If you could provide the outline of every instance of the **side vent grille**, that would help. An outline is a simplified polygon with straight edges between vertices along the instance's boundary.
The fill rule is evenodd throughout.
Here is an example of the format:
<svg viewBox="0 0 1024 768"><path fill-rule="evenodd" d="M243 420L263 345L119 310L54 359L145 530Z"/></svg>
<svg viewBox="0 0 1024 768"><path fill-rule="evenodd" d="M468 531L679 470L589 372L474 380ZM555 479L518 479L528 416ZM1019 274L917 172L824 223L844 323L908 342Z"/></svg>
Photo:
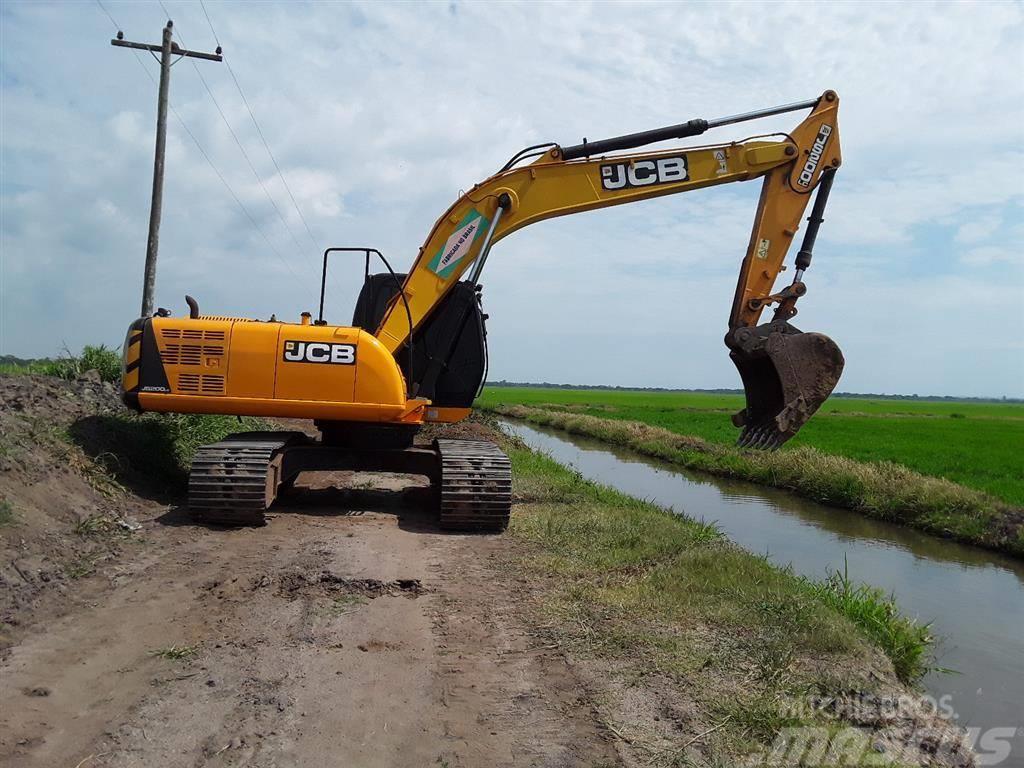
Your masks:
<svg viewBox="0 0 1024 768"><path fill-rule="evenodd" d="M167 328L163 328L159 330L164 339L186 339L195 340L224 341L227 333L223 330L185 329Z"/></svg>
<svg viewBox="0 0 1024 768"><path fill-rule="evenodd" d="M199 318L205 320L234 322L239 323L246 322L259 322L258 320L247 318L240 318L224 316L217 316L203 315Z"/></svg>
<svg viewBox="0 0 1024 768"><path fill-rule="evenodd" d="M201 367L206 366L219 367L224 364L216 359L224 357L227 353L225 346L228 332L222 329L180 328L159 328L162 341L161 362L167 366L190 366Z"/></svg>
<svg viewBox="0 0 1024 768"><path fill-rule="evenodd" d="M224 352L223 347L210 345L186 344L167 344L161 356L162 362L167 365L193 365L197 366L202 364L202 356L212 356L216 357L223 356Z"/></svg>
<svg viewBox="0 0 1024 768"><path fill-rule="evenodd" d="M180 393L189 394L223 395L225 391L225 376L218 375L196 374L181 374L178 378L178 389Z"/></svg>

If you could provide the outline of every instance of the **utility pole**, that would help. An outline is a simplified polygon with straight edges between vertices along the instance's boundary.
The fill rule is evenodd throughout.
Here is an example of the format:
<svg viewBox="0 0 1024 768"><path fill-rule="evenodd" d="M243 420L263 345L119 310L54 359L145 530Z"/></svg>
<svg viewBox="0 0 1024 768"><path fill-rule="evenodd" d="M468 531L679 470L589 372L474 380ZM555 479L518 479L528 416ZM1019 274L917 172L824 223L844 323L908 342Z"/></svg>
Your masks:
<svg viewBox="0 0 1024 768"><path fill-rule="evenodd" d="M173 22L168 20L162 34L162 43L158 45L125 41L123 32L118 31L116 39L111 40L111 45L160 53L160 71L157 122L152 193L141 312L141 317L152 316L161 213L165 160L166 130L170 73L172 64L185 57L191 57L220 62L222 58L220 45L213 54L182 49L172 39ZM173 63L172 56L179 56Z"/></svg>

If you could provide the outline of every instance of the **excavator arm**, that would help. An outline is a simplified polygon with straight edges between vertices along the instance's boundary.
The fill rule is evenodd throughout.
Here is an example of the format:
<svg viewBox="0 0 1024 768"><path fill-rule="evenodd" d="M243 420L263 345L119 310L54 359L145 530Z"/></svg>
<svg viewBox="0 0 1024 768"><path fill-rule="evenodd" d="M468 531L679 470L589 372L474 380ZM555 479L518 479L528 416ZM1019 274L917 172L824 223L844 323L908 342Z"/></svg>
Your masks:
<svg viewBox="0 0 1024 768"><path fill-rule="evenodd" d="M841 162L837 94L828 90L819 99L714 121L696 120L667 128L569 147L548 145L531 164L517 166L518 155L506 167L459 197L434 225L405 280L377 328L376 337L396 356L470 268L469 281L476 285L492 245L517 230L540 220L719 185L762 178L763 186L747 250L742 262L725 341L744 381L748 406L733 419L744 431L740 443L773 448L791 437L832 391L842 370L842 355L832 341L821 334L803 334L787 322L796 312L795 301L807 291L802 281L834 174ZM698 135L712 127L810 107L811 114L789 133L720 144L616 155L610 153L668 139ZM797 260L794 281L779 292L772 292L814 191L818 198ZM758 327L763 309L776 304L774 320Z"/></svg>

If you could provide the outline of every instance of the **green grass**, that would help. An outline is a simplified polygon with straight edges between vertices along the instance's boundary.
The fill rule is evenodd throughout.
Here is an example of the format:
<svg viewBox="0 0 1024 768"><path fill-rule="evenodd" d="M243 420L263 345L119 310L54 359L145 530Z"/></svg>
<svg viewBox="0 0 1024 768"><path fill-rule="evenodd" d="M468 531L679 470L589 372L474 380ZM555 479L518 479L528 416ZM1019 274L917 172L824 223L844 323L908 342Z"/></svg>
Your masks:
<svg viewBox="0 0 1024 768"><path fill-rule="evenodd" d="M53 368L50 367L54 360L38 361L34 360L23 363L0 363L0 374L13 375L28 374L53 375Z"/></svg>
<svg viewBox="0 0 1024 768"><path fill-rule="evenodd" d="M899 616L894 602L870 587L853 584L845 574L836 574L824 583L799 577L729 543L714 526L672 513L606 486L595 484L546 456L517 446L510 451L518 501L541 507L524 521L517 521L516 533L543 544L552 554L548 564L564 576L588 579L595 573L623 575L624 581L597 579L597 594L617 605L656 606L663 617L684 620L692 612L738 628L748 625L753 615L768 625L784 625L808 648L819 650L846 648L847 625L832 623L830 613L815 605L826 605L853 623L889 655L902 679L915 680L928 670L925 652L932 642L926 628ZM568 515L562 505L575 507Z"/></svg>
<svg viewBox="0 0 1024 768"><path fill-rule="evenodd" d="M368 600L365 596L356 594L347 594L335 598L320 608L325 615L336 618L346 615L352 612L359 606L367 604Z"/></svg>
<svg viewBox="0 0 1024 768"><path fill-rule="evenodd" d="M96 370L103 381L116 383L120 380L121 356L117 350L110 349L103 345L85 345L80 355L74 355L66 350L62 356L56 359L35 360L18 363L0 363L0 374L33 374L48 375L63 379L74 379L91 370Z"/></svg>
<svg viewBox="0 0 1024 768"><path fill-rule="evenodd" d="M542 624L556 641L581 655L610 661L617 674L641 678L654 674L669 678L697 702L711 723L725 723L711 740L726 758L770 742L781 727L816 724L814 713L794 716L787 702L800 701L810 694L872 689L884 667L878 659L887 657L898 679L916 682L931 667L932 638L926 628L900 615L891 600L870 587L856 584L845 575L821 582L800 577L726 541L715 528L583 479L579 474L511 440L509 446L517 504L510 528L511 535L532 545L524 553L526 569L547 579L549 586L539 607Z"/></svg>
<svg viewBox="0 0 1024 768"><path fill-rule="evenodd" d="M546 426L550 426L623 446L639 453L696 470L785 489L824 504L853 510L866 515L913 527L931 533L1024 557L1024 514L993 497L943 479L925 476L893 462L869 463L827 454L806 446L778 452L741 450L638 422L601 418L579 413L520 406L498 406L494 412Z"/></svg>
<svg viewBox="0 0 1024 768"><path fill-rule="evenodd" d="M931 662L931 652L934 642L927 625L922 625L900 616L894 596L886 596L882 590L869 585L855 583L844 568L844 573L832 572L824 582L806 581L806 585L817 598L851 620L868 636L886 652L900 676L906 679L913 679L927 669Z"/></svg>
<svg viewBox="0 0 1024 768"><path fill-rule="evenodd" d="M182 660L190 658L198 652L198 646L171 646L150 651L149 655L170 660Z"/></svg>
<svg viewBox="0 0 1024 768"><path fill-rule="evenodd" d="M95 514L80 520L73 527L74 532L81 536L88 536L107 533L114 529L116 525L116 521L108 515L102 514Z"/></svg>
<svg viewBox="0 0 1024 768"><path fill-rule="evenodd" d="M538 387L505 387L487 386L481 397L482 402L509 402L528 405L554 404L563 405L583 404L597 407L608 406L617 408L642 407L661 409L687 409L697 411L719 411L728 415L743 407L745 398L740 394L723 394L696 392L658 392L634 390L569 389ZM895 400L865 397L837 396L831 398L822 406L821 413L860 414L887 416L949 417L955 414L992 418L1012 418L1024 420L1024 404L1011 402L1006 403L942 400Z"/></svg>
<svg viewBox="0 0 1024 768"><path fill-rule="evenodd" d="M79 420L70 426L70 439L81 447L86 454L102 465L112 478L122 484L137 486L142 482L156 484L174 492L182 492L186 486L189 467L196 450L203 445L216 442L233 433L268 429L267 423L260 418L197 414L167 414L149 413L141 415L126 411L114 414L91 416Z"/></svg>
<svg viewBox="0 0 1024 768"><path fill-rule="evenodd" d="M104 558L104 552L92 552L79 557L64 567L64 571L67 576L72 579L80 579L91 575L95 572L97 563Z"/></svg>
<svg viewBox="0 0 1024 768"><path fill-rule="evenodd" d="M12 504L8 500L4 499L0 501L0 526L8 525L16 519L16 515Z"/></svg>
<svg viewBox="0 0 1024 768"><path fill-rule="evenodd" d="M782 452L809 446L828 454L869 462L885 461L898 463L923 474L942 478L988 493L1013 505L1024 505L1024 477L1020 458L1024 450L1024 404L871 400L851 398L830 398ZM732 445L739 433L728 418L743 406L744 398L738 395L490 387L477 403L485 409L507 404L542 407L618 420L638 421L683 435L693 435L718 445Z"/></svg>

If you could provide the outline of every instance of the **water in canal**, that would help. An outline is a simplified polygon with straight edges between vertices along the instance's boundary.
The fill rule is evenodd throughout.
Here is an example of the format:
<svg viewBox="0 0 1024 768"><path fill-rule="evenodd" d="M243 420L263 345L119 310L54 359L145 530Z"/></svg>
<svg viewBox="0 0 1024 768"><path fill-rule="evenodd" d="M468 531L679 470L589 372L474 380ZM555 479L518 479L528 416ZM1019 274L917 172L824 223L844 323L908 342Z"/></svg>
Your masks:
<svg viewBox="0 0 1024 768"><path fill-rule="evenodd" d="M963 727L1018 728L1011 755L1002 765L1024 767L1024 579L1024 563L1002 555L938 539L911 530L805 500L786 492L691 472L565 432L507 421L502 425L529 445L578 470L583 476L698 519L716 523L728 537L747 549L816 579L847 565L850 576L894 594L903 613L930 623L940 640L937 664L957 673L931 673L924 680L925 689L936 699L947 696Z"/></svg>

